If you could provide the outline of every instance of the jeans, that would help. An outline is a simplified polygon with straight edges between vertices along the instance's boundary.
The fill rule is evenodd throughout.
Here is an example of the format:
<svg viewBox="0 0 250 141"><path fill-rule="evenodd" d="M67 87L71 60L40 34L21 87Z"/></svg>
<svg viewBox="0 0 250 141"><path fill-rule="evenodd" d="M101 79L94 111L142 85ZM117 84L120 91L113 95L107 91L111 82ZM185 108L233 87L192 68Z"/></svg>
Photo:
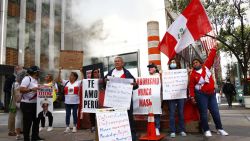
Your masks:
<svg viewBox="0 0 250 141"><path fill-rule="evenodd" d="M70 123L71 109L73 109L73 114L72 112L73 116L73 123L75 127L77 123L77 114L78 104L65 104L66 112L66 126L69 127Z"/></svg>
<svg viewBox="0 0 250 141"><path fill-rule="evenodd" d="M178 115L178 124L179 130L180 132L184 132L185 130L184 119L184 115L183 111L184 107L184 99L177 99L173 100L169 100L168 102L169 108L169 113L170 125L169 123L170 127L170 132L174 133L176 132L175 125L175 115L176 107L177 105Z"/></svg>
<svg viewBox="0 0 250 141"><path fill-rule="evenodd" d="M43 111L39 113L38 116L38 122L39 124L41 120L41 127L45 127L45 117L46 115L48 117L49 123L49 127L52 127L53 121L53 117L51 112L49 111L48 110L46 114L44 117L43 112Z"/></svg>
<svg viewBox="0 0 250 141"><path fill-rule="evenodd" d="M36 113L37 109L37 104L35 103L29 103L21 102L21 106L20 106L23 113L23 129L24 141L30 141L30 129L32 125L32 139L35 139L39 137L39 125L38 120L36 116L37 112Z"/></svg>
<svg viewBox="0 0 250 141"><path fill-rule="evenodd" d="M155 121L155 127L159 129L160 129L160 119L161 121L160 116L162 115L158 114L156 114L154 115Z"/></svg>
<svg viewBox="0 0 250 141"><path fill-rule="evenodd" d="M198 107L200 115L201 125L202 128L204 132L209 130L208 119L208 114L207 110L209 109L210 112L213 118L213 120L216 126L216 129L223 129L220 117L219 109L217 104L216 95L214 94L205 94L199 91L196 91L195 93L195 97Z"/></svg>

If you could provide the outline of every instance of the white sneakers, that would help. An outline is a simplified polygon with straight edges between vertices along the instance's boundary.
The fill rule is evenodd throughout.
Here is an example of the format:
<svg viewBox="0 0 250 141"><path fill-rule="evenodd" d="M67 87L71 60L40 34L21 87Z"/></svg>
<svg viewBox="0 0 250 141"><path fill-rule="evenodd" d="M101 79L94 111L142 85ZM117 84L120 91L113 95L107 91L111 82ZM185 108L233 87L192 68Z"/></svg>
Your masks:
<svg viewBox="0 0 250 141"><path fill-rule="evenodd" d="M160 134L160 132L158 128L156 128L156 135L159 136Z"/></svg>
<svg viewBox="0 0 250 141"><path fill-rule="evenodd" d="M24 139L20 136L22 135L16 135L16 140L21 140Z"/></svg>
<svg viewBox="0 0 250 141"><path fill-rule="evenodd" d="M39 132L40 132L45 128L41 127L39 128Z"/></svg>
<svg viewBox="0 0 250 141"><path fill-rule="evenodd" d="M66 127L66 131L65 129L64 133L69 133L70 132L70 128L68 127Z"/></svg>
<svg viewBox="0 0 250 141"><path fill-rule="evenodd" d="M69 127L66 127L66 131L65 129L64 133L70 133L71 131ZM73 127L72 133L76 133L77 132L77 128L75 127Z"/></svg>
<svg viewBox="0 0 250 141"><path fill-rule="evenodd" d="M211 131L209 130L207 131L205 131L204 135L207 137L211 137L212 135Z"/></svg>
<svg viewBox="0 0 250 141"><path fill-rule="evenodd" d="M75 128L74 126L72 132L75 133L77 132L76 126Z"/></svg>
<svg viewBox="0 0 250 141"><path fill-rule="evenodd" d="M175 138L176 136L176 134L175 133L171 133L170 136L171 138Z"/></svg>
<svg viewBox="0 0 250 141"><path fill-rule="evenodd" d="M218 129L217 132L217 134L219 134L223 136L228 136L229 134L225 131L222 129ZM207 130L209 131L207 131L203 134L207 137L211 137L212 135L211 131Z"/></svg>
<svg viewBox="0 0 250 141"><path fill-rule="evenodd" d="M188 135L186 133L182 131L181 133L180 131L180 135L183 137L186 137Z"/></svg>
<svg viewBox="0 0 250 141"><path fill-rule="evenodd" d="M49 132L53 130L53 127L48 127L47 131Z"/></svg>
<svg viewBox="0 0 250 141"><path fill-rule="evenodd" d="M53 127L48 127L47 130L49 132L53 130ZM43 131L44 127L40 127L39 130L39 132Z"/></svg>
<svg viewBox="0 0 250 141"><path fill-rule="evenodd" d="M226 131L222 129L218 129L217 132L217 134L219 134L223 136L228 136L229 135Z"/></svg>

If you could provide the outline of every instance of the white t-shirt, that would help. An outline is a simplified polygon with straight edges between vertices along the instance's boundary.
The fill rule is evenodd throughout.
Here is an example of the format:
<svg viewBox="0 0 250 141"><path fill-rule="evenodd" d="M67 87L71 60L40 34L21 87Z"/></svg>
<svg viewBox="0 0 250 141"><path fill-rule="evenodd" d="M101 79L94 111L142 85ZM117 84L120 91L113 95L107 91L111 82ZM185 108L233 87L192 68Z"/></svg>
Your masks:
<svg viewBox="0 0 250 141"><path fill-rule="evenodd" d="M65 104L78 104L80 103L79 96L81 84L82 81L80 80L75 81L74 83L70 83L69 80L63 80L63 84L64 86L67 82L67 85L66 85L64 90L65 94Z"/></svg>
<svg viewBox="0 0 250 141"><path fill-rule="evenodd" d="M38 87L38 81L32 77L30 76L25 76L22 81L20 87L23 87L31 89L33 88ZM37 92L33 92L33 91L32 92L24 93L22 96L22 98L21 102L30 103L36 103L37 101L37 96L36 98Z"/></svg>
<svg viewBox="0 0 250 141"><path fill-rule="evenodd" d="M112 72L112 77L119 77L120 78L123 74L124 76L124 70L123 69L121 70L114 69Z"/></svg>

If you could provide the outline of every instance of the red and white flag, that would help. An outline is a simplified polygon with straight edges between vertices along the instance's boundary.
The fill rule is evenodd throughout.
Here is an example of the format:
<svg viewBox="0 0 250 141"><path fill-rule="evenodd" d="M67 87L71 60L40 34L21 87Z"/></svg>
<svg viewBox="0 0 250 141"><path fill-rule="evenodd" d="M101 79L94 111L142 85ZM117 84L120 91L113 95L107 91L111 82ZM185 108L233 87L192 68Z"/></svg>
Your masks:
<svg viewBox="0 0 250 141"><path fill-rule="evenodd" d="M186 7L182 13L174 22L168 29L164 37L158 46L161 51L162 52L167 55L169 59L173 58L176 54L180 52L184 49L189 45L193 43L197 40L202 36L212 30L208 17L203 6L199 0L192 0L188 6Z"/></svg>
<svg viewBox="0 0 250 141"><path fill-rule="evenodd" d="M214 39L208 36L204 36L206 37L201 37L200 40L203 48L205 49L207 55L208 53L209 55L210 50L213 48L218 46L216 39ZM214 31L212 31L207 34L215 37L216 35Z"/></svg>

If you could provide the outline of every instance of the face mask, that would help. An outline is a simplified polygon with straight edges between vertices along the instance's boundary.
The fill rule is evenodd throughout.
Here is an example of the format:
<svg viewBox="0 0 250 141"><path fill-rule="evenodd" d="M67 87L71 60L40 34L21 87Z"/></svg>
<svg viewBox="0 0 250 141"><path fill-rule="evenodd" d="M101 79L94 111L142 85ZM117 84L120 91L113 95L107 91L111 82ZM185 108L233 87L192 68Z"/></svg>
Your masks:
<svg viewBox="0 0 250 141"><path fill-rule="evenodd" d="M195 66L194 69L196 70L200 70L202 66Z"/></svg>
<svg viewBox="0 0 250 141"><path fill-rule="evenodd" d="M175 63L171 63L170 66L171 69L173 69L177 68L177 64Z"/></svg>

